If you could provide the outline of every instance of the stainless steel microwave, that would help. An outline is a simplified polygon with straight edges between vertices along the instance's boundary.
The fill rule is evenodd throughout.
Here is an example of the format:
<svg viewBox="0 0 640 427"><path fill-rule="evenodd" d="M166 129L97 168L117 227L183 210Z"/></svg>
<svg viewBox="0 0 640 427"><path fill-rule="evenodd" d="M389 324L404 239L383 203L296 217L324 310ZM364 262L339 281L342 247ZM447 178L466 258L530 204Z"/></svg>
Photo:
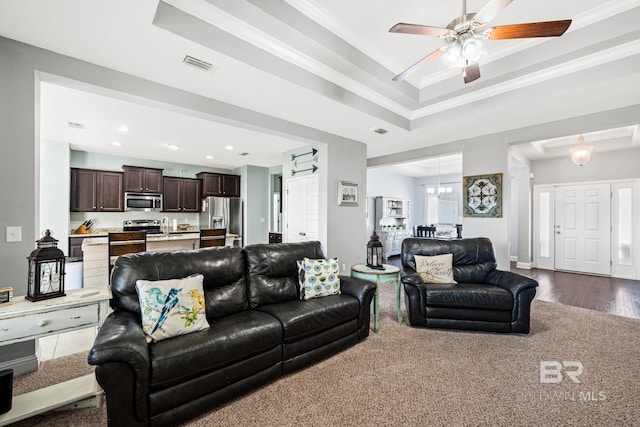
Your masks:
<svg viewBox="0 0 640 427"><path fill-rule="evenodd" d="M162 211L163 203L163 199L162 194L138 193L125 192L125 211L144 211L148 212L157 211Z"/></svg>

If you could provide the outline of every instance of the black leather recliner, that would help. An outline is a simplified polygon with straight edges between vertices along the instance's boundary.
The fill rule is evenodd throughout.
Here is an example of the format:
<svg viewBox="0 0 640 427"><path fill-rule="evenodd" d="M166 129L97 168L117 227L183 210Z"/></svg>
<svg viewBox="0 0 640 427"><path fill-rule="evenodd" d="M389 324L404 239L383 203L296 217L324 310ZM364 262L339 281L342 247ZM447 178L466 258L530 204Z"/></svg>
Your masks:
<svg viewBox="0 0 640 427"><path fill-rule="evenodd" d="M111 279L113 313L109 315L99 331L87 360L96 367L96 378L106 394L108 420L110 426L171 426L214 408L223 402L352 345L368 336L370 304L375 292L375 284L349 277L341 277L341 294L300 302L296 260L304 258L326 258L319 241L289 244L255 245L243 249L236 247L216 247L190 251L150 252L125 255L116 260ZM140 307L135 287L137 279L159 280L185 277L197 273L204 274L205 311L211 328L147 344L141 325Z"/></svg>
<svg viewBox="0 0 640 427"><path fill-rule="evenodd" d="M401 254L403 269L401 279L405 292L406 303L410 325L415 326L511 333L530 333L530 306L535 294L538 284L535 280L513 272L497 270L492 243L486 238L457 239L453 240L410 238L403 241ZM453 273L456 284L447 284L425 283L416 271L415 255L433 256L453 253Z"/></svg>

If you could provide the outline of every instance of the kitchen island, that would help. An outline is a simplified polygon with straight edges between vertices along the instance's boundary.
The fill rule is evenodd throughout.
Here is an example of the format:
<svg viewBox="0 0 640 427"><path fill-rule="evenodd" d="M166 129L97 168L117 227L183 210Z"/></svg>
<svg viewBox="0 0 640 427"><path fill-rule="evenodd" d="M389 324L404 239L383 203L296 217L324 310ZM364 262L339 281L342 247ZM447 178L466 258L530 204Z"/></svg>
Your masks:
<svg viewBox="0 0 640 427"><path fill-rule="evenodd" d="M89 288L99 286L103 286L108 283L109 267L108 233L93 233L91 237L87 237L82 241L83 263L83 288ZM175 250L186 250L199 248L199 233L190 230L183 232L171 232L167 235L161 234L152 234L147 236L147 251L151 252ZM227 234L226 239L226 245L233 245L233 240L238 236L234 234Z"/></svg>

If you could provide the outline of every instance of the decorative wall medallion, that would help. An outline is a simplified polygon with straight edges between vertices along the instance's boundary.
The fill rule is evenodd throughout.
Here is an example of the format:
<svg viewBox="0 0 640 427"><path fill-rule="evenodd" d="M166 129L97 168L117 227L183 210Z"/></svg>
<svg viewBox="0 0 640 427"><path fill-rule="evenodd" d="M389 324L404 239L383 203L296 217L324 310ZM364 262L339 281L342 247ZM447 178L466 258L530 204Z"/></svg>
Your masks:
<svg viewBox="0 0 640 427"><path fill-rule="evenodd" d="M463 205L463 217L487 217L498 218L502 217L502 173L496 173L496 174L469 176L463 178L463 187L465 195Z"/></svg>

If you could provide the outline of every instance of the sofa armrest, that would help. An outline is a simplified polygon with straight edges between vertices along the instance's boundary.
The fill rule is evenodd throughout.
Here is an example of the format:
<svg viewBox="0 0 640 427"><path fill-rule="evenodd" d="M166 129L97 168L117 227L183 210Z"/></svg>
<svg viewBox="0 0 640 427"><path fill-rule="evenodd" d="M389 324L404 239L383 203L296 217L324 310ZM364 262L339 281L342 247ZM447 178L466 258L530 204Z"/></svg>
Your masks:
<svg viewBox="0 0 640 427"><path fill-rule="evenodd" d="M149 349L140 321L134 314L122 311L115 311L109 315L101 327L91 348L88 355L88 363L92 365L105 365L111 363L122 363L128 365L135 373L137 386L145 389L149 387L151 365Z"/></svg>
<svg viewBox="0 0 640 427"><path fill-rule="evenodd" d="M348 276L340 276L340 283L341 293L357 298L360 304L360 312L358 321L359 329L359 341L369 335L370 311L371 302L375 294L376 285L370 282L360 279Z"/></svg>
<svg viewBox="0 0 640 427"><path fill-rule="evenodd" d="M528 289L534 289L539 285L535 280L520 274L508 271L496 270L492 270L487 277L487 283L498 286L511 292L515 300L519 297L520 293Z"/></svg>

